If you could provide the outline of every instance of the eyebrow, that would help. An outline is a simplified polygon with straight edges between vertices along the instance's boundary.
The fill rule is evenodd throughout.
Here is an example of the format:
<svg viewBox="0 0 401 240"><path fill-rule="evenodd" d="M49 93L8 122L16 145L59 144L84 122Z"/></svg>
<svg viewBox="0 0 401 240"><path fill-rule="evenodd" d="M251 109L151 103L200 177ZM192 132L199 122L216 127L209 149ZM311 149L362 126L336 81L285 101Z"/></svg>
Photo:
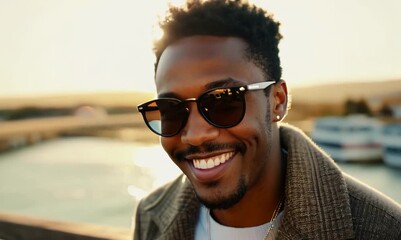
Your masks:
<svg viewBox="0 0 401 240"><path fill-rule="evenodd" d="M245 83L241 81L230 78L225 78L227 79L223 79L211 82L206 84L205 87L205 91L215 88L224 87L240 86L245 85ZM173 98L180 99L180 97L176 94L172 92L166 92L158 95L158 98Z"/></svg>
<svg viewBox="0 0 401 240"><path fill-rule="evenodd" d="M241 81L230 78L226 78L228 79L224 79L211 82L205 85L206 90L207 90L219 87L226 87L230 86L244 85L245 83Z"/></svg>

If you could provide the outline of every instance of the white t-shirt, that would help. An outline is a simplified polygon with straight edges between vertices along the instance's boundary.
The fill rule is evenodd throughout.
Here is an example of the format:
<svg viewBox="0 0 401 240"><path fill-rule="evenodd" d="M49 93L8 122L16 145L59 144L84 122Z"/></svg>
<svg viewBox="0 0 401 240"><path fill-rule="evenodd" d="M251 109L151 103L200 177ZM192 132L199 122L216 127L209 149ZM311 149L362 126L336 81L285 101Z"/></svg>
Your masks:
<svg viewBox="0 0 401 240"><path fill-rule="evenodd" d="M202 205L197 223L195 227L195 240L233 240L263 240L269 228L270 228L271 222L265 223L265 224L253 227L239 228L225 226L220 224L213 219L210 215L206 207ZM275 236L283 215L283 211L281 211L276 218L274 222L274 226L269 235L272 236ZM211 238L208 237L208 222L207 218L209 218L210 226L209 226ZM274 239L271 237L269 237L269 239Z"/></svg>

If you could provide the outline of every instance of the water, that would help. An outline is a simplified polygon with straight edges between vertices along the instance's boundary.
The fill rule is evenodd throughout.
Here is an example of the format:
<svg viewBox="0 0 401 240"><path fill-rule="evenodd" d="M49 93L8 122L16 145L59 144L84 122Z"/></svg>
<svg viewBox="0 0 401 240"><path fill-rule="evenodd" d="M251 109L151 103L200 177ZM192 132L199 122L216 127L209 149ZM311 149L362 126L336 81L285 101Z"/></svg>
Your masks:
<svg viewBox="0 0 401 240"><path fill-rule="evenodd" d="M131 224L131 220L139 198L178 175L180 171L171 161L159 145L147 144L89 137L57 139L3 154L0 155L0 212L10 212L63 221L87 223L128 228ZM344 171L374 187L401 203L401 170L392 169L379 162L375 164L339 164Z"/></svg>
<svg viewBox="0 0 401 240"><path fill-rule="evenodd" d="M397 169L388 167L382 162L375 162L373 163L339 163L340 168L345 172L378 190L390 197L394 200L401 204L401 185L399 184L401 181L401 169Z"/></svg>
<svg viewBox="0 0 401 240"><path fill-rule="evenodd" d="M130 227L132 216L139 198L160 185L178 175L179 170L168 158L159 146L97 138L84 137L78 138L58 139L0 155L0 212L10 212L29 215L63 221L89 223L119 227Z"/></svg>

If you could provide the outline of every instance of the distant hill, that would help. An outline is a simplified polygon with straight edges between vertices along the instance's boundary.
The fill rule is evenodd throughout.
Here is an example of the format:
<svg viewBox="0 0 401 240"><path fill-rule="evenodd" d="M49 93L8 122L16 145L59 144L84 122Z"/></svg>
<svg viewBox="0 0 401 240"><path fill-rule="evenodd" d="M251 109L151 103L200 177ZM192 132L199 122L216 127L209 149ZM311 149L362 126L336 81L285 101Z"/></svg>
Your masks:
<svg viewBox="0 0 401 240"><path fill-rule="evenodd" d="M154 94L150 93L142 92L108 92L104 93L82 93L76 94L54 95L50 95L34 97L16 97L0 98L0 109L11 109L25 107L72 107L83 104L103 106L105 107L124 106L135 106L141 103L146 100L150 100L154 98Z"/></svg>
<svg viewBox="0 0 401 240"><path fill-rule="evenodd" d="M292 96L292 101L295 103L304 103L327 104L332 104L344 102L347 99L359 99L363 98L368 99L368 98L386 96L396 94L401 95L401 79L399 80L368 82L357 82L333 84L322 84L314 86L302 87L298 87L290 88L290 92Z"/></svg>
<svg viewBox="0 0 401 240"><path fill-rule="evenodd" d="M294 104L340 104L349 98L355 99L376 97L377 96L386 96L392 94L401 94L401 80L396 80L392 81L360 82L318 85L314 86L290 88L290 93ZM135 106L144 101L155 98L155 94L142 92L105 92L103 93L87 93L43 96L39 97L28 97L0 98L0 109L10 109L24 107L71 107L83 104L99 105L107 107L120 106Z"/></svg>

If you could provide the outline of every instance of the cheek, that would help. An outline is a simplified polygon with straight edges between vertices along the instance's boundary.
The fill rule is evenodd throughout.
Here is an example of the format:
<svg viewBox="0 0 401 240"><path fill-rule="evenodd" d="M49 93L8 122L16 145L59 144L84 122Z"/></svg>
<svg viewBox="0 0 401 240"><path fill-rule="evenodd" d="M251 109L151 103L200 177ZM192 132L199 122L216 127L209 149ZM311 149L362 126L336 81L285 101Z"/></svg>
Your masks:
<svg viewBox="0 0 401 240"><path fill-rule="evenodd" d="M253 149L254 147L258 148L262 146L267 146L271 129L270 113L268 107L265 102L259 101L255 101L247 105L246 115L243 120L237 128L235 128L235 135L241 139L247 144L249 148Z"/></svg>
<svg viewBox="0 0 401 240"><path fill-rule="evenodd" d="M174 150L174 146L177 146L176 140L177 141L176 137L167 137L169 138L163 137L162 136L160 141L162 146L165 151L170 157L173 161L174 160L173 155L175 148Z"/></svg>
<svg viewBox="0 0 401 240"><path fill-rule="evenodd" d="M242 141L245 142L248 148L255 146L257 147L259 143L264 143L267 133L268 127L266 122L266 118L263 114L257 113L257 114L245 116L243 120L237 127L233 128L231 132L238 138Z"/></svg>
<svg viewBox="0 0 401 240"><path fill-rule="evenodd" d="M267 129L267 124L271 124L270 117L271 113L268 111L268 107L265 103L259 102L255 102L251 105L247 107L246 114L243 120L244 124L244 127L247 131L252 132L256 131L256 134L263 134L264 132L263 130Z"/></svg>

